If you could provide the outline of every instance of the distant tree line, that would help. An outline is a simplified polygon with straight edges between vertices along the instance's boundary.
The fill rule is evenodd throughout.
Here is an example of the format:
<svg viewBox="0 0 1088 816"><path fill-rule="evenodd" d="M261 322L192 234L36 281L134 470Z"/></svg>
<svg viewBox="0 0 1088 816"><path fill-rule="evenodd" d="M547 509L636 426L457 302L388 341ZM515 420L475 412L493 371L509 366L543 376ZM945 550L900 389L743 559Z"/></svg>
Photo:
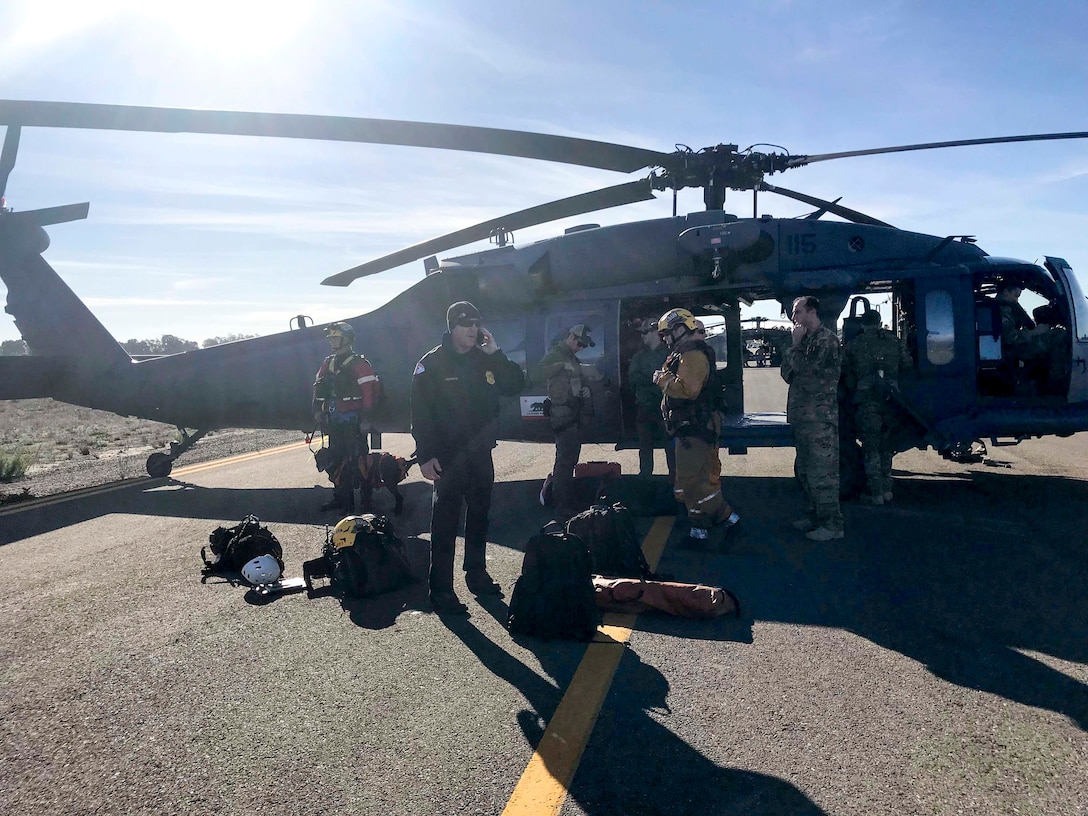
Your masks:
<svg viewBox="0 0 1088 816"><path fill-rule="evenodd" d="M0 356L23 356L28 354L28 349L24 340L5 340L0 343Z"/></svg>
<svg viewBox="0 0 1088 816"><path fill-rule="evenodd" d="M194 341L190 341L171 335L164 335L158 339L141 340L131 339L121 345L131 355L167 355L198 349L198 344ZM257 337L259 335L230 334L228 335L205 339L200 347L207 348L225 343Z"/></svg>
<svg viewBox="0 0 1088 816"><path fill-rule="evenodd" d="M157 339L131 339L121 344L127 353L134 355L168 355L198 349L198 343L167 334ZM24 340L0 340L0 356L22 356L28 354L28 347ZM260 335L231 334L222 336L205 339L199 347L206 348L230 342L254 338Z"/></svg>

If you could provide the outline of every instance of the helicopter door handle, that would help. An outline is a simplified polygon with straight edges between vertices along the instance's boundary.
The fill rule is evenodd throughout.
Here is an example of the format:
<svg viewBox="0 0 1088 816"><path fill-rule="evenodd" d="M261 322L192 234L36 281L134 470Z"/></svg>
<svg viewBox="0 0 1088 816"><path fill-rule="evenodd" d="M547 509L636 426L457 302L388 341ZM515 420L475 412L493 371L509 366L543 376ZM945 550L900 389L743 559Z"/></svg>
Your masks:
<svg viewBox="0 0 1088 816"><path fill-rule="evenodd" d="M1088 371L1088 361L1084 358L1076 357L1073 362L1080 365L1082 375Z"/></svg>

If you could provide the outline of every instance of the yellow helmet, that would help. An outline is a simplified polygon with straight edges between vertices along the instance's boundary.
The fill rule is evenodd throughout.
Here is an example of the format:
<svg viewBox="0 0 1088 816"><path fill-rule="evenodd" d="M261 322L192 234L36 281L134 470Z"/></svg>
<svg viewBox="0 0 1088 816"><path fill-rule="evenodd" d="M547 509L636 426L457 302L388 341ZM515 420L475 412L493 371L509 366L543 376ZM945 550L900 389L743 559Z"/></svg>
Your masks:
<svg viewBox="0 0 1088 816"><path fill-rule="evenodd" d="M374 532L371 522L372 516L353 515L344 518L336 525L331 534L331 541L336 550L354 546L357 535L361 532Z"/></svg>
<svg viewBox="0 0 1088 816"><path fill-rule="evenodd" d="M689 310L681 308L675 308L668 311L662 315L658 322L658 332L670 332L674 329L682 325L686 327L689 331L693 331L697 328L696 321L693 314Z"/></svg>

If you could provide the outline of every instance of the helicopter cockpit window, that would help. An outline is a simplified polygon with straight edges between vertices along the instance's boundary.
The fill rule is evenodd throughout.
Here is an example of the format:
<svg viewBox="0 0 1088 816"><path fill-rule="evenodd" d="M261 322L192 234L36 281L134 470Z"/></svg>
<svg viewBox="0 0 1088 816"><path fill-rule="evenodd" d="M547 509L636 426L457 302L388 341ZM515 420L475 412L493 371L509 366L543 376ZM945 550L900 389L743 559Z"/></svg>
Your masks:
<svg viewBox="0 0 1088 816"><path fill-rule="evenodd" d="M522 319L510 319L506 320L499 320L485 321L485 325L493 334L499 346L508 358L518 364L522 369L526 371L526 321Z"/></svg>
<svg viewBox="0 0 1088 816"><path fill-rule="evenodd" d="M925 347L927 361L933 365L948 365L954 358L954 342L955 338L952 299L949 292L942 290L934 290L927 293L925 297L926 340Z"/></svg>
<svg viewBox="0 0 1088 816"><path fill-rule="evenodd" d="M549 315L546 322L546 349L565 338L571 327L584 323L589 329L596 345L584 349L578 354L578 358L582 364L594 364L601 359L604 353L604 315L599 312L569 312Z"/></svg>

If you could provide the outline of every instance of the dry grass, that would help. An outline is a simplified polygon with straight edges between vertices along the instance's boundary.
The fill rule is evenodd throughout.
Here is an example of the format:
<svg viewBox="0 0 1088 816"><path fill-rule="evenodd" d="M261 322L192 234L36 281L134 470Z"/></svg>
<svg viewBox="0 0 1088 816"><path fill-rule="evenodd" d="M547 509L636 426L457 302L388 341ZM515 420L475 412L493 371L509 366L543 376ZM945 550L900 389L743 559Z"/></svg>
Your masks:
<svg viewBox="0 0 1088 816"><path fill-rule="evenodd" d="M41 466L88 457L94 458L126 452L164 448L176 437L176 430L170 425L128 417L45 399L0 401L0 452L9 456L25 457L31 466Z"/></svg>
<svg viewBox="0 0 1088 816"><path fill-rule="evenodd" d="M157 450L166 451L172 441L179 439L178 431L171 425L127 417L45 399L0 401L0 505L37 498L114 481L145 477L146 456ZM211 433L183 455L185 464L236 455L301 440L302 435L296 431L225 429ZM10 463L10 477L4 477L5 462Z"/></svg>

